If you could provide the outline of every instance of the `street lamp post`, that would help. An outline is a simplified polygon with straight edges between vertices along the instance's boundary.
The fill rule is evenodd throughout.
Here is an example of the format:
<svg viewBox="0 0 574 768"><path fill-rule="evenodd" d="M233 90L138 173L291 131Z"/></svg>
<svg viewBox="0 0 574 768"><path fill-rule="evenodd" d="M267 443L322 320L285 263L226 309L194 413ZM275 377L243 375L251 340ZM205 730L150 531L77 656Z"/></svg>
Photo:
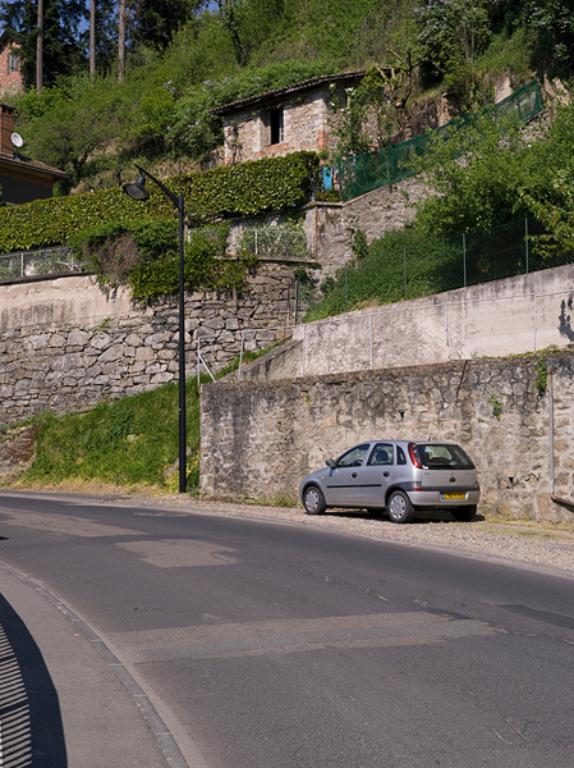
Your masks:
<svg viewBox="0 0 574 768"><path fill-rule="evenodd" d="M141 176L136 181L123 184L121 189L133 199L143 202L149 198L149 192L145 186L146 177L150 179L174 205L178 212L178 219L179 293L178 371L179 417L179 440L178 444L179 456L179 493L185 493L187 484L187 465L186 456L187 452L186 437L186 403L185 340L185 300L184 277L185 209L183 193L175 194L162 182L150 173L138 165L135 165Z"/></svg>

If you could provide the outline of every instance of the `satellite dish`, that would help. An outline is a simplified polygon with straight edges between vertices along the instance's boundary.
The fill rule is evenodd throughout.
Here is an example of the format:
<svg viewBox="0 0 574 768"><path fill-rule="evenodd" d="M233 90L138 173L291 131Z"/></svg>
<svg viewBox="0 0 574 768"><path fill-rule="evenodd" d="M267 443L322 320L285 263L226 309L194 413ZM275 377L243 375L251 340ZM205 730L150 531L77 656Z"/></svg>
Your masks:
<svg viewBox="0 0 574 768"><path fill-rule="evenodd" d="M14 131L11 135L11 141L13 145L17 148L21 148L24 144L24 141L22 137L19 133L15 132Z"/></svg>

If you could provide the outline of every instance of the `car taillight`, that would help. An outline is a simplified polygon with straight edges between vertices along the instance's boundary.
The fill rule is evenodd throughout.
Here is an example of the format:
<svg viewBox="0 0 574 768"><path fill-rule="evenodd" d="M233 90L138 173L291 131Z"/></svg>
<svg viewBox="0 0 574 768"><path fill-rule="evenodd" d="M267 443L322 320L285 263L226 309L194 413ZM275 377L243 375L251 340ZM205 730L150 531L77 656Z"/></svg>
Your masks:
<svg viewBox="0 0 574 768"><path fill-rule="evenodd" d="M414 443L408 443L408 452L412 463L416 468L420 469L424 468L417 456L416 451L416 447Z"/></svg>
<svg viewBox="0 0 574 768"><path fill-rule="evenodd" d="M412 491L423 491L422 482L418 481L414 481L412 484Z"/></svg>

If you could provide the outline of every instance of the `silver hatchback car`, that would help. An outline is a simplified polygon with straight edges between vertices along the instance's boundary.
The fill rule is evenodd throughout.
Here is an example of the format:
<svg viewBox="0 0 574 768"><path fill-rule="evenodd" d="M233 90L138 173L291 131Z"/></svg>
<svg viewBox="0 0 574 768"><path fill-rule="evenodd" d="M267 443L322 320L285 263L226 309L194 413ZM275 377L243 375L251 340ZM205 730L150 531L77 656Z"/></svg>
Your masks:
<svg viewBox="0 0 574 768"><path fill-rule="evenodd" d="M369 440L354 446L335 460L327 459L325 467L310 473L300 484L300 499L308 514L319 514L329 507L360 507L378 514L386 509L390 518L395 523L410 523L418 509L448 509L456 520L463 522L471 521L475 516L480 493L475 466L463 449L457 444L449 442L420 442L404 440Z"/></svg>

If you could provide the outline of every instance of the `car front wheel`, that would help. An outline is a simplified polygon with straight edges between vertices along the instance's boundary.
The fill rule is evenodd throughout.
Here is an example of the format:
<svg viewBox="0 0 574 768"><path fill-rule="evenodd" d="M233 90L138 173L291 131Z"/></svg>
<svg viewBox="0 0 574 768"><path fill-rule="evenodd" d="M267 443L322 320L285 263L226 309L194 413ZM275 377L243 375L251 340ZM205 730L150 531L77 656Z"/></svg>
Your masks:
<svg viewBox="0 0 574 768"><path fill-rule="evenodd" d="M316 485L311 485L306 488L303 495L303 503L306 513L312 515L320 514L324 512L326 508L325 498L321 490Z"/></svg>
<svg viewBox="0 0 574 768"><path fill-rule="evenodd" d="M392 492L388 500L388 512L390 520L395 523L402 524L410 522L413 518L414 514L414 509L408 497L403 491L398 490Z"/></svg>

